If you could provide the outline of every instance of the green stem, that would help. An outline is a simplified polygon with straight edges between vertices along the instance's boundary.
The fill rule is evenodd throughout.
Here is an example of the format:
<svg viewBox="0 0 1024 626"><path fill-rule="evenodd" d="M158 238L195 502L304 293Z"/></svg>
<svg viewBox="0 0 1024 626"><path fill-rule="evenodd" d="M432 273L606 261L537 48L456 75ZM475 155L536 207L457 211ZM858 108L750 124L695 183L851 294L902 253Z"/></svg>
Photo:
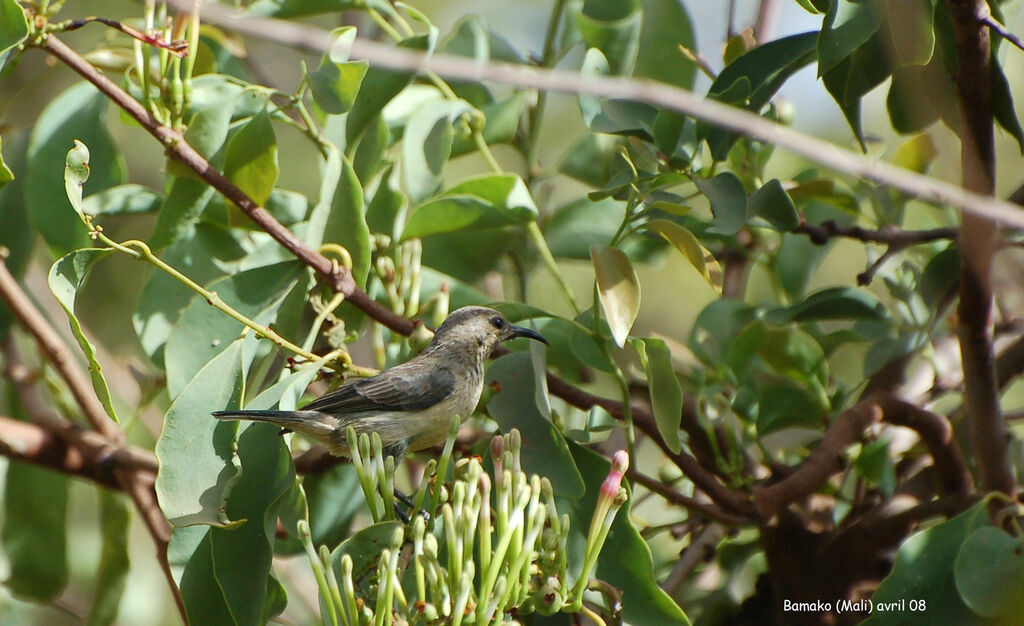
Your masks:
<svg viewBox="0 0 1024 626"><path fill-rule="evenodd" d="M473 139L478 149L493 171L498 174L505 173L495 158L484 138L481 129L475 129L472 134L473 135Z"/></svg>
<svg viewBox="0 0 1024 626"><path fill-rule="evenodd" d="M536 221L532 221L527 224L527 230L534 242L545 264L549 271L555 279L560 289L570 305L575 315L580 315L580 309L574 295L561 272L553 255Z"/></svg>
<svg viewBox="0 0 1024 626"><path fill-rule="evenodd" d="M532 172L537 164L537 153L539 149L539 137L540 125L546 104L547 94L545 90L538 91L536 104L528 116L527 155L527 172ZM550 67L554 59L555 53L555 43L565 4L565 0L555 0L547 28L541 61L542 67Z"/></svg>
<svg viewBox="0 0 1024 626"><path fill-rule="evenodd" d="M389 36L396 41L401 41L403 38L401 34L389 23L384 18L376 9L369 9L368 13L372 20Z"/></svg>

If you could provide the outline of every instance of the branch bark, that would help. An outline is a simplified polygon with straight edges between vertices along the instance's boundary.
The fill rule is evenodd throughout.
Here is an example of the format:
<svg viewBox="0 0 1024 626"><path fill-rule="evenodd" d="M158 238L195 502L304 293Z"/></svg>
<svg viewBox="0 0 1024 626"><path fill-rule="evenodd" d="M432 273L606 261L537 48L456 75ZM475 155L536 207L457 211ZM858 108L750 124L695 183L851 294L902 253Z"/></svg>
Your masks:
<svg viewBox="0 0 1024 626"><path fill-rule="evenodd" d="M982 488L987 491L996 490L1012 495L1016 488L1009 456L1009 434L1002 419L993 345L994 306L991 275L994 253L998 240L997 224L980 216L964 214L960 231L959 246L962 258L958 330L964 374L965 398ZM989 32L984 19L990 15L986 0L946 0L953 21L958 63L956 81L962 120L960 132L963 187L977 194L992 195L995 187L995 161L992 95L991 49Z"/></svg>

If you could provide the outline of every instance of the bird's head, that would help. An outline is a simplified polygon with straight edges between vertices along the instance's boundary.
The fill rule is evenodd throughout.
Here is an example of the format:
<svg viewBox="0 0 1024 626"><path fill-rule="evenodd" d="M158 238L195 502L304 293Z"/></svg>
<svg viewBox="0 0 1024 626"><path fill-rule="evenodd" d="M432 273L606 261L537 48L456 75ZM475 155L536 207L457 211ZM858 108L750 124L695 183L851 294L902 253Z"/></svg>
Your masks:
<svg viewBox="0 0 1024 626"><path fill-rule="evenodd" d="M483 357L487 357L503 341L518 337L525 337L548 343L546 339L536 331L512 324L499 312L489 308L477 306L467 306L459 309L451 313L436 331L428 350L443 345L458 345L473 349Z"/></svg>

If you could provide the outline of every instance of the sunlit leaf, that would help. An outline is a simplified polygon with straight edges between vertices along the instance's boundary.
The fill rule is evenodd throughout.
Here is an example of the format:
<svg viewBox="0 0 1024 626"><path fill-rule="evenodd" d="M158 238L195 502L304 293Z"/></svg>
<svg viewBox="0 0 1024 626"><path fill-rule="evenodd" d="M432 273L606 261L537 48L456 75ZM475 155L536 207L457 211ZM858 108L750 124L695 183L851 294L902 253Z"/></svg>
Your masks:
<svg viewBox="0 0 1024 626"><path fill-rule="evenodd" d="M117 417L113 407L108 386L102 372L102 368L97 359L94 346L85 335L78 319L75 314L75 300L89 270L94 263L110 253L111 249L84 248L70 253L59 260L51 267L48 278L48 283L51 291L64 309L69 321L72 332L86 358L92 384L97 396L110 418L117 422Z"/></svg>
<svg viewBox="0 0 1024 626"><path fill-rule="evenodd" d="M244 372L254 352L255 339L249 334L234 341L205 365L177 397L164 418L162 431L155 448L160 465L155 487L161 509L172 525L179 528L195 524L222 525L229 523L223 503L237 478L237 469L233 461L236 423L217 420L210 415L214 410L239 409L244 385Z"/></svg>
<svg viewBox="0 0 1024 626"><path fill-rule="evenodd" d="M525 223L537 218L537 209L527 186L516 174L493 174L467 180L452 187L439 196L426 202L413 212L406 225L402 235L403 240L455 231L471 231Z"/></svg>
<svg viewBox="0 0 1024 626"><path fill-rule="evenodd" d="M427 105L408 120L403 139L403 170L407 191L412 202L419 202L433 194L441 184L443 172L451 153L454 136L453 123L462 115L472 110L471 106L464 101L439 100Z"/></svg>
<svg viewBox="0 0 1024 626"><path fill-rule="evenodd" d="M1012 536L1003 530L992 526L981 526L969 534L958 552L954 568L957 589L966 605L981 616L989 618L1003 618L1007 623L1019 621L1024 615L1024 547L1019 537Z"/></svg>
<svg viewBox="0 0 1024 626"><path fill-rule="evenodd" d="M226 157L224 175L242 190L259 206L265 204L277 181L279 173L277 144L269 114L262 112L255 116L237 132L228 145Z"/></svg>
<svg viewBox="0 0 1024 626"><path fill-rule="evenodd" d="M619 347L623 346L636 318L640 304L640 286L639 281L626 254L620 250L604 246L593 246L590 251L598 285L598 295L615 342Z"/></svg>
<svg viewBox="0 0 1024 626"><path fill-rule="evenodd" d="M720 272L718 284L709 269L707 259L710 255L700 244L696 237L689 231L674 222L664 219L655 219L645 224L645 228L662 236L674 246L714 289L721 291ZM716 266L717 262L712 261Z"/></svg>

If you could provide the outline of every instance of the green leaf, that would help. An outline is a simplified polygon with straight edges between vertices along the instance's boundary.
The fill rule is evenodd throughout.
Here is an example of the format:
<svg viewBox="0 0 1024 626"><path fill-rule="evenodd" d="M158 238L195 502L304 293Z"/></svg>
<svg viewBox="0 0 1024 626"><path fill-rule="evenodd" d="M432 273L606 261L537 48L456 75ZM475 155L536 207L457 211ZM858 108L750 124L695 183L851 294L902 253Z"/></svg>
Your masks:
<svg viewBox="0 0 1024 626"><path fill-rule="evenodd" d="M888 56L887 39L883 32L878 31L851 54L822 75L822 81L839 106L861 146L862 150L866 150L860 116L860 99L891 75L893 67Z"/></svg>
<svg viewBox="0 0 1024 626"><path fill-rule="evenodd" d="M590 251L598 286L598 295L615 343L620 347L624 345L638 313L640 304L640 284L627 255L619 249L596 245L591 247Z"/></svg>
<svg viewBox="0 0 1024 626"><path fill-rule="evenodd" d="M792 321L798 322L828 320L851 319L885 320L889 318L888 310L877 298L865 290L848 287L835 287L825 289L807 296L804 300L789 307L772 310L765 314L764 319L773 324L782 325Z"/></svg>
<svg viewBox="0 0 1024 626"><path fill-rule="evenodd" d="M817 31L782 38L757 46L725 67L709 88L709 97L721 101L743 106L750 111L759 112L771 99L788 78L816 58ZM717 160L724 160L728 155L729 149L738 136L719 129L713 129L705 124L698 124L698 135L706 138L713 155Z"/></svg>
<svg viewBox="0 0 1024 626"><path fill-rule="evenodd" d="M189 623L196 624L234 624L234 620L229 610L214 574L210 535L211 528L204 526L173 528L168 550L168 558L172 567L175 571Z"/></svg>
<svg viewBox="0 0 1024 626"><path fill-rule="evenodd" d="M588 48L597 48L608 61L611 73L618 75L628 75L631 71L638 53L643 14L640 2L636 0L584 0L580 12L575 15L576 24Z"/></svg>
<svg viewBox="0 0 1024 626"><path fill-rule="evenodd" d="M652 232L657 233L673 245L716 291L720 291L721 285L716 285L709 270L706 259L710 255L701 245L693 233L672 221L665 219L654 219L643 226Z"/></svg>
<svg viewBox="0 0 1024 626"><path fill-rule="evenodd" d="M395 531L402 526L396 520L377 523L362 529L344 541L332 552L331 561L336 576L339 581L343 580L341 565L342 557L347 554L353 561L352 578L355 584L357 597L373 597L369 595L371 586L376 584L379 558L382 550L390 548Z"/></svg>
<svg viewBox="0 0 1024 626"><path fill-rule="evenodd" d="M20 45L27 37L29 33L28 24L24 10L16 0L0 0L0 69L3 65L4 54L16 46Z"/></svg>
<svg viewBox="0 0 1024 626"><path fill-rule="evenodd" d="M4 585L14 595L28 600L45 603L52 602L62 593L68 581L67 546L67 497L68 477L62 474L12 460L7 468L4 495L4 521L0 539L9 568Z"/></svg>
<svg viewBox="0 0 1024 626"><path fill-rule="evenodd" d="M559 172L593 187L598 188L604 187L610 179L612 159L617 153L621 140L613 136L593 133L586 133L562 156L559 166Z"/></svg>
<svg viewBox="0 0 1024 626"><path fill-rule="evenodd" d="M48 277L49 288L67 314L72 332L86 358L92 384L98 398L110 418L117 423L118 419L112 404L109 389L96 356L94 347L86 336L74 311L77 294L83 283L89 270L94 263L110 253L112 249L85 248L70 253L61 258L51 267Z"/></svg>
<svg viewBox="0 0 1024 626"><path fill-rule="evenodd" d="M943 250L935 254L927 263L918 282L918 286L925 303L930 310L937 312L940 305L958 284L961 271L961 257L955 246L951 244Z"/></svg>
<svg viewBox="0 0 1024 626"><path fill-rule="evenodd" d="M345 11L365 9L369 4L374 6L375 2L369 2L345 0L257 0L246 7L247 12L256 16L283 18L296 17L326 13L338 13Z"/></svg>
<svg viewBox="0 0 1024 626"><path fill-rule="evenodd" d="M403 173L407 192L412 202L419 202L433 194L440 186L445 166L450 157L454 136L453 124L460 116L471 111L472 107L465 101L438 100L427 104L410 118L406 126L403 138Z"/></svg>
<svg viewBox="0 0 1024 626"><path fill-rule="evenodd" d="M0 190L2 190L6 185L14 180L14 175L3 158L2 149L2 137L0 137Z"/></svg>
<svg viewBox="0 0 1024 626"><path fill-rule="evenodd" d="M353 147L364 133L372 120L380 114L386 104L402 91L412 80L412 74L370 67L364 77L346 121L346 144ZM411 37L398 43L398 47L429 52L433 51L437 36L432 32L430 34Z"/></svg>
<svg viewBox="0 0 1024 626"><path fill-rule="evenodd" d="M748 217L748 199L742 183L736 175L730 172L723 172L711 179L695 180L696 185L709 200L714 217L712 224L715 232L727 235L732 235L738 232L745 224Z"/></svg>
<svg viewBox="0 0 1024 626"><path fill-rule="evenodd" d="M990 526L987 498L958 516L913 535L902 543L896 556L892 570L879 586L872 599L875 610L870 618L861 624L865 626L925 625L934 624L937 615L946 624L977 624L982 620L965 604L958 589L954 566L967 539L976 529ZM927 610L919 611L899 610L912 600ZM882 607L891 607L883 612Z"/></svg>
<svg viewBox="0 0 1024 626"><path fill-rule="evenodd" d="M30 226L23 195L23 175L4 187L0 189L0 246L7 248L8 255L4 262L10 272L16 279L20 279L27 267L35 242L35 232ZM27 140L27 133L21 132L12 136L17 140L8 144L9 163L15 171L24 171ZM0 308L0 341L8 335L13 318L7 307Z"/></svg>
<svg viewBox="0 0 1024 626"><path fill-rule="evenodd" d="M889 439L880 439L864 445L854 464L860 474L877 485L885 497L891 497L897 484L897 477L894 463L889 451Z"/></svg>
<svg viewBox="0 0 1024 626"><path fill-rule="evenodd" d="M392 165L389 165L382 175L372 198L366 210L366 222L372 232L385 234L395 239L400 238L400 232L397 230L400 226L398 218L403 209L407 206L406 198L399 188L399 175Z"/></svg>
<svg viewBox="0 0 1024 626"><path fill-rule="evenodd" d="M623 593L623 615L625 623L666 626L689 626L690 622L681 608L661 588L654 577L651 549L630 521L632 501L627 501L616 514L598 560L595 577L621 589ZM570 546L578 546L581 553L585 535L596 506L600 487L610 470L610 463L596 453L577 444L569 443L573 458L586 484L586 493L582 498L571 500L562 497L558 503L559 510L569 510L571 515ZM577 562L582 556L571 553L571 563ZM635 464L638 459L630 459Z"/></svg>
<svg viewBox="0 0 1024 626"><path fill-rule="evenodd" d="M102 543L98 571L96 575L96 591L87 621L88 626L107 626L115 622L127 580L130 564L128 549L128 542L132 516L130 506L123 495L104 489L99 490Z"/></svg>
<svg viewBox="0 0 1024 626"><path fill-rule="evenodd" d="M585 54L580 71L581 76L586 77L608 75L610 71L607 59L598 48L588 48ZM578 97L579 106L583 120L588 128L592 128L593 120L600 114L602 98L596 95L580 93Z"/></svg>
<svg viewBox="0 0 1024 626"><path fill-rule="evenodd" d="M336 49L350 47L356 35L356 29L350 26L335 29L332 33L332 50L322 58L319 68L315 71L307 74L310 88L317 105L328 114L345 114L351 109L369 65L366 61L348 62L346 56L340 58Z"/></svg>
<svg viewBox="0 0 1024 626"><path fill-rule="evenodd" d="M337 243L348 249L353 261L352 273L357 284L361 287L365 286L370 267L372 250L369 228L367 224L363 190L355 171L349 159L342 155L340 173L329 208L323 232L323 241ZM325 168L325 174L331 168Z"/></svg>
<svg viewBox="0 0 1024 626"><path fill-rule="evenodd" d="M160 208L149 244L154 252L165 250L194 230L196 224L216 194L216 190L202 181L191 177L177 177L172 180L167 197Z"/></svg>
<svg viewBox="0 0 1024 626"><path fill-rule="evenodd" d="M1022 154L1024 154L1024 132L1014 107L1009 83L993 49L991 62L992 66L992 98L993 114L998 124L1015 139Z"/></svg>
<svg viewBox="0 0 1024 626"><path fill-rule="evenodd" d="M900 64L904 66L911 65L925 65L931 60L935 44L935 34L933 28L933 2L929 0L905 0L898 2L886 2L888 25L892 48Z"/></svg>
<svg viewBox="0 0 1024 626"><path fill-rule="evenodd" d="M749 197L749 212L753 215L763 218L776 230L786 232L794 230L801 222L794 203L778 179L772 179L766 183L756 192Z"/></svg>
<svg viewBox="0 0 1024 626"><path fill-rule="evenodd" d="M225 164L224 175L252 199L256 204L261 206L265 204L278 179L279 171L276 139L269 115L264 111L255 116L238 131L228 144Z"/></svg>
<svg viewBox="0 0 1024 626"><path fill-rule="evenodd" d="M239 408L244 386L244 372L254 352L255 340L251 333L237 339L205 365L177 397L165 416L162 431L155 448L160 464L155 486L160 507L172 525L179 528L194 524L227 525L224 501L237 477L237 469L233 462L233 449L237 423L217 420L211 416L211 411Z"/></svg>
<svg viewBox="0 0 1024 626"><path fill-rule="evenodd" d="M780 374L787 377L807 381L815 378L823 384L827 379L827 364L822 347L814 337L791 325L781 329L769 329L767 340L759 355Z"/></svg>
<svg viewBox="0 0 1024 626"><path fill-rule="evenodd" d="M519 176L512 174L492 174L464 181L449 189L439 196L424 203L409 216L401 240L457 231L472 231L526 223L537 218L538 212L528 188Z"/></svg>
<svg viewBox="0 0 1024 626"><path fill-rule="evenodd" d="M68 210L69 203L64 184L64 169L58 165L65 162L69 151L77 140L88 146L91 153L91 171L82 192L89 195L122 183L125 174L123 160L105 127L107 99L90 84L83 82L68 88L51 101L39 116L33 129L28 148L28 165L25 176L24 198L32 224L56 254L62 254L76 248L88 247L89 241L84 224Z"/></svg>
<svg viewBox="0 0 1024 626"><path fill-rule="evenodd" d="M245 521L234 528L210 528L210 542L215 577L236 624L260 625L266 622L262 618L271 568L277 521L277 502L288 490L296 477L289 452L276 426L265 423L249 423L239 427L238 446L239 479L232 486L226 504L226 513L229 519ZM290 384L298 383L303 390L316 372L312 371L293 375L284 381ZM246 408L257 405L255 401Z"/></svg>
<svg viewBox="0 0 1024 626"><path fill-rule="evenodd" d="M584 485L564 437L551 422L550 408L547 403L547 394L537 388L537 370L530 354L514 353L498 359L487 369L485 385L498 384L500 391L494 395L488 405L488 411L497 422L502 431L507 433L513 428L519 429L523 438L522 453L523 470L529 474L535 473L550 479L555 493L568 498L578 498L584 494Z"/></svg>
<svg viewBox="0 0 1024 626"><path fill-rule="evenodd" d="M688 341L689 346L697 356L706 362L716 364L725 359L728 349L734 338L753 321L756 311L753 307L735 299L722 298L711 301L701 312L695 322Z"/></svg>
<svg viewBox="0 0 1024 626"><path fill-rule="evenodd" d="M181 313L196 293L165 272L152 268L132 316L133 325L143 348L156 365L163 367L163 346ZM226 229L206 223L199 223L186 226L182 235L175 243L164 250L160 256L167 263L199 284L206 284L235 266L235 262L245 252Z"/></svg>
<svg viewBox="0 0 1024 626"><path fill-rule="evenodd" d="M822 413L820 403L805 390L790 383L783 382L768 385L761 390L759 400L759 410L757 420L757 431L762 436L784 429L798 427L819 429L823 426L821 418Z"/></svg>
<svg viewBox="0 0 1024 626"><path fill-rule="evenodd" d="M976 613L987 618L1001 617L1009 622L1019 622L1024 615L1024 546L1019 538L1011 536L1001 529L990 526L984 526L974 530L966 539L958 552L954 568L957 589L966 605Z"/></svg>
<svg viewBox="0 0 1024 626"><path fill-rule="evenodd" d="M584 197L560 208L544 227L544 234L552 253L556 257L580 260L590 260L590 247L596 245L603 245L611 241L621 223L626 204L608 197L595 201ZM631 234L620 241L619 247L636 263L650 262L666 247L663 240L640 234Z"/></svg>
<svg viewBox="0 0 1024 626"><path fill-rule="evenodd" d="M930 134L924 133L910 139L900 146L893 158L893 164L922 174L926 172L939 153Z"/></svg>
<svg viewBox="0 0 1024 626"><path fill-rule="evenodd" d="M193 86L193 99L184 136L185 140L198 152L214 165L222 165L224 156L222 150L227 139L231 122L243 93L253 94L252 90L246 90L230 77L218 75L209 75L196 78ZM198 178L190 168L174 160L168 160L168 171L177 176Z"/></svg>
<svg viewBox="0 0 1024 626"><path fill-rule="evenodd" d="M159 209L163 202L163 198L148 188L133 184L125 184L105 190L84 199L82 203L82 210L86 215L108 217L156 213Z"/></svg>
<svg viewBox="0 0 1024 626"><path fill-rule="evenodd" d="M633 71L633 76L647 78L689 89L693 84L697 69L696 64L682 55L679 48L681 46L691 50L695 49L695 39L691 20L684 5L676 0L641 0L643 21L639 42L639 48Z"/></svg>
<svg viewBox="0 0 1024 626"><path fill-rule="evenodd" d="M218 354L230 347L243 330L243 324L213 307L201 295L195 294L175 325L167 341L164 358L168 393L172 399L177 397L202 368ZM259 324L271 324L282 301L303 271L303 264L293 260L248 270L214 281L208 285L225 303Z"/></svg>
<svg viewBox="0 0 1024 626"><path fill-rule="evenodd" d="M822 76L851 55L874 35L880 28L883 16L875 3L845 3L833 1L824 20L817 44L818 58L818 76ZM850 11L840 25L836 26L840 6L849 7Z"/></svg>
<svg viewBox="0 0 1024 626"><path fill-rule="evenodd" d="M683 395L672 364L671 353L665 340L655 338L631 339L631 344L637 352L646 371L652 408L659 433L671 451L678 453L681 448L679 433L683 402Z"/></svg>

